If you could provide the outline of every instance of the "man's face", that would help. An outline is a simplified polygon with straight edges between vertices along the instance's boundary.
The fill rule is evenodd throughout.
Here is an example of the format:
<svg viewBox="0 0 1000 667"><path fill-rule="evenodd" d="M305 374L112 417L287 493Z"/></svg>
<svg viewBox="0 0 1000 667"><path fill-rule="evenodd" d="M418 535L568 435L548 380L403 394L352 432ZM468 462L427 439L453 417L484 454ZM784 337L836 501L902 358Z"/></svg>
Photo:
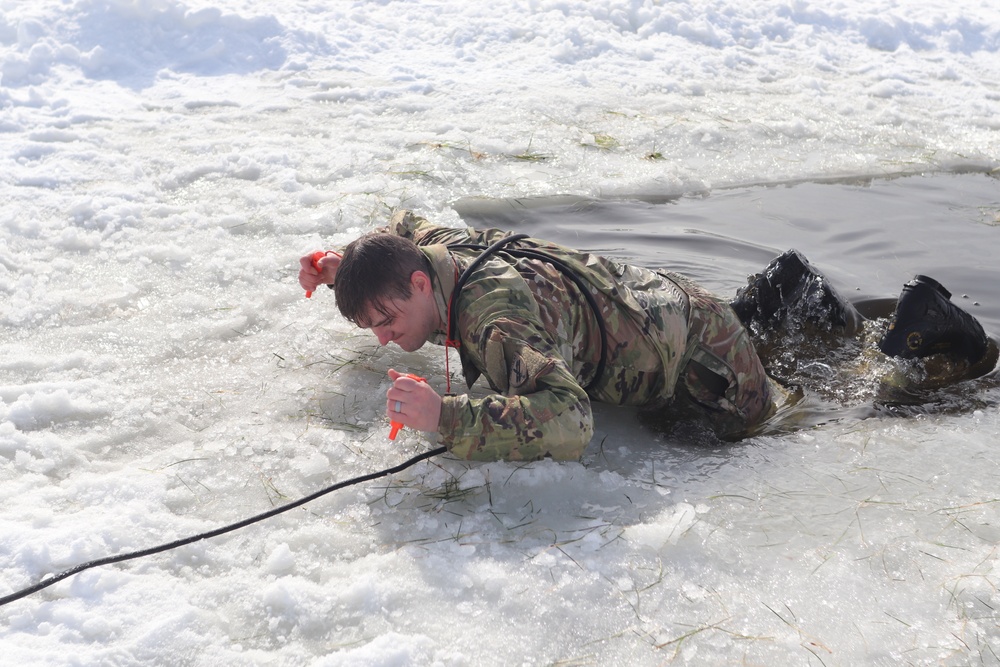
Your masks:
<svg viewBox="0 0 1000 667"><path fill-rule="evenodd" d="M363 321L363 328L368 328L376 335L381 345L386 346L391 342L408 352L416 351L423 346L440 324L436 305L434 300L430 281L425 274L416 271L411 281L412 293L408 299L389 299L384 302L384 313L370 305L367 316Z"/></svg>

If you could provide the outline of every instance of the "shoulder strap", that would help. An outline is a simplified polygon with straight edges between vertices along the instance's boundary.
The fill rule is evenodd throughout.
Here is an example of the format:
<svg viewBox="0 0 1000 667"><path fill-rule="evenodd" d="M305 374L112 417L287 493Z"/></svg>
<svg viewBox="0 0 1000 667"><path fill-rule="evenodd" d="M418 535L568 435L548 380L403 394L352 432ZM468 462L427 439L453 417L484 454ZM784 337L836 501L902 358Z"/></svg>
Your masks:
<svg viewBox="0 0 1000 667"><path fill-rule="evenodd" d="M601 352L599 361L592 378L583 389L588 390L597 385L603 377L607 359L607 333L605 321L601 315L599 306L585 281L569 266L562 260L544 251L534 248L509 248L504 251L514 257L533 259L551 264L574 282L587 300L597 322L601 338ZM487 258L501 250L504 246L529 237L523 233L505 237L488 246L476 244L449 244L447 248L482 250L481 254L465 269L457 280L449 302L448 311L448 327L446 345L457 347L459 343L457 329L457 311L454 307L458 296L474 270L478 268Z"/></svg>

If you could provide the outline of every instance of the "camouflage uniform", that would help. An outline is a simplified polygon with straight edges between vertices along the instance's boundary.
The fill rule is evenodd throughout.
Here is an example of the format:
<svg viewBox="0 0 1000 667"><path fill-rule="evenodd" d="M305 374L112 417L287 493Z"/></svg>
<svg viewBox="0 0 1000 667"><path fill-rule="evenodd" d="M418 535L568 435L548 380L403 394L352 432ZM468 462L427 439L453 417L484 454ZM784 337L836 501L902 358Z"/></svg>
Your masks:
<svg viewBox="0 0 1000 667"><path fill-rule="evenodd" d="M535 239L523 239L513 247L536 248L559 257L590 285L607 329L607 362L601 380L586 391L582 388L593 380L601 352L600 329L593 310L574 282L550 264L498 252L475 270L456 300L459 348L465 379L470 387L481 374L498 394L476 399L463 395L445 395L439 429L440 442L458 457L477 460L532 460L547 456L561 460L577 460L594 434L590 400L655 409L663 408L681 393L685 402L707 412L722 431L735 432L762 422L773 410L771 384L744 329L728 305L680 275L630 266ZM405 210L392 217L388 232L413 240L429 258L441 322L448 323L448 302L459 275L481 252L446 248L447 243L474 243L487 245L508 234L499 230L454 229L435 226ZM430 342L444 345L448 332L436 331Z"/></svg>

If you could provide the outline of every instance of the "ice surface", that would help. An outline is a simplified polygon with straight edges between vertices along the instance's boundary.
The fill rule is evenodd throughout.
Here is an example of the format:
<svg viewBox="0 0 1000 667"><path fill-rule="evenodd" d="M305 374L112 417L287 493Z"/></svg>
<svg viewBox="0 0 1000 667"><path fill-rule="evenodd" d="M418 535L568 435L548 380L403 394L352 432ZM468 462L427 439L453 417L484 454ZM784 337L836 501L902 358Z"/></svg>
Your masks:
<svg viewBox="0 0 1000 667"><path fill-rule="evenodd" d="M382 404L386 367L407 368L443 386L443 357L381 349L338 317L325 290L306 301L294 280L300 253L340 244L384 221L392 208L409 207L446 224L462 224L451 203L461 197L681 195L754 185L996 167L1000 148L1000 8L981 0L954 6L930 0L760 3L581 0L281 3L240 0L0 0L0 595L87 560L157 544L256 514L338 480L388 467L430 446L412 432L389 444ZM851 421L722 449L683 432L669 440L613 412L600 412L597 437L581 464L474 465L441 458L377 483L345 490L259 526L127 565L92 570L0 610L4 661L19 665L175 665L912 664L998 664L996 448L1000 423L995 390L976 411ZM870 250L877 258L930 252L902 233L896 246ZM997 208L984 208L984 220L995 228Z"/></svg>

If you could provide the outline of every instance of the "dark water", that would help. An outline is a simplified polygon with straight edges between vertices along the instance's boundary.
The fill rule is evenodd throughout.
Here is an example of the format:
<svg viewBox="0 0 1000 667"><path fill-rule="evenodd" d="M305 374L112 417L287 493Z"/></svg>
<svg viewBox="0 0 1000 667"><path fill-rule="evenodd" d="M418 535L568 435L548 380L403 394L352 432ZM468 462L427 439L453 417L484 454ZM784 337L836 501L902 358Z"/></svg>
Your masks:
<svg viewBox="0 0 1000 667"><path fill-rule="evenodd" d="M664 267L692 277L721 296L731 297L746 279L787 248L796 248L808 257L847 299L860 305L866 315L889 314L902 285L918 273L934 277L952 292L954 302L977 317L995 340L1000 332L1000 266L996 257L1000 244L1000 178L986 173L950 173L884 179L774 185L716 191L704 196L600 200L566 197L507 200L463 199L454 206L465 222L474 227L495 226L645 266ZM872 341L843 349L807 349L800 343L794 351L764 360L770 372L789 386L805 386L808 398L797 405L811 414L798 417L800 424L869 417L884 409L885 376L893 372L872 355ZM986 379L961 383L935 393L904 397L905 408L893 402L889 410L960 411L980 407L979 396L996 385L996 371Z"/></svg>
<svg viewBox="0 0 1000 667"><path fill-rule="evenodd" d="M665 267L690 276L721 295L730 296L745 283L746 276L762 269L776 254L793 247L801 251L852 301L874 298L895 298L903 283L919 272L936 278L953 293L955 302L974 314L994 336L1000 329L1000 180L996 175L972 173L916 176L887 179L780 185L715 191L706 196L687 196L657 201L636 199L594 200L568 197L512 200L463 199L454 207L470 226L497 226L646 266Z"/></svg>

